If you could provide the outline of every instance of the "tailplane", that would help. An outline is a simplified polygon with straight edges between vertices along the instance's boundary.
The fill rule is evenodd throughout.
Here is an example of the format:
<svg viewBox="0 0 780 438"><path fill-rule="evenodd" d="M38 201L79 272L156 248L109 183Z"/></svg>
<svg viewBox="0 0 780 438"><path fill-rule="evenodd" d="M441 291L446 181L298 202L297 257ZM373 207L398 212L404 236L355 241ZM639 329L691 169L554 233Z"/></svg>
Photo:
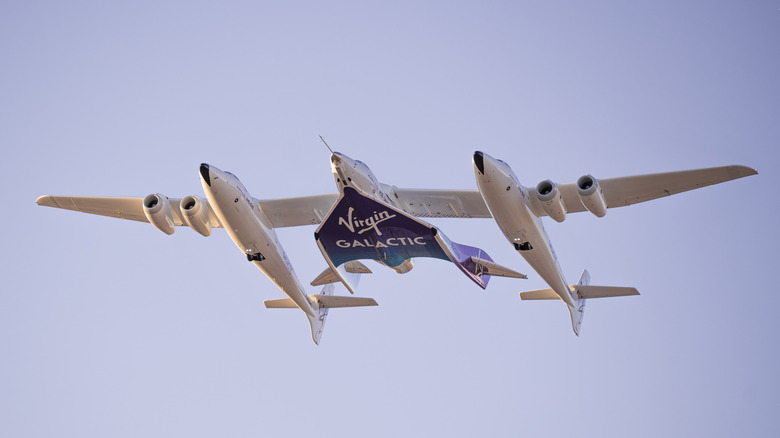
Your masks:
<svg viewBox="0 0 780 438"><path fill-rule="evenodd" d="M371 270L358 260L353 260L345 263L337 268L338 274L329 266L317 277L310 283L313 286L318 286L342 281L345 286L353 294L357 287L362 274L372 274Z"/></svg>
<svg viewBox="0 0 780 438"><path fill-rule="evenodd" d="M376 301L372 298L344 296L332 296L335 289L335 284L326 284L319 295L309 295L309 298L317 309L314 316L307 315L310 325L313 340L318 346L320 341L327 316L330 308L377 306ZM295 302L290 298L277 299L264 301L266 308L299 308Z"/></svg>
<svg viewBox="0 0 780 438"><path fill-rule="evenodd" d="M475 271L480 272L484 275L499 276L505 277L527 279L526 275L497 264L491 261L473 256L469 260L474 263L474 267Z"/></svg>
<svg viewBox="0 0 780 438"><path fill-rule="evenodd" d="M590 285L590 275L588 271L584 270L577 284L569 286L570 295L576 307L569 307L573 331L579 336L585 305L587 299L639 295L638 289L631 287L595 286ZM541 289L527 292L521 292L520 296L522 300L543 300L562 299L553 289Z"/></svg>

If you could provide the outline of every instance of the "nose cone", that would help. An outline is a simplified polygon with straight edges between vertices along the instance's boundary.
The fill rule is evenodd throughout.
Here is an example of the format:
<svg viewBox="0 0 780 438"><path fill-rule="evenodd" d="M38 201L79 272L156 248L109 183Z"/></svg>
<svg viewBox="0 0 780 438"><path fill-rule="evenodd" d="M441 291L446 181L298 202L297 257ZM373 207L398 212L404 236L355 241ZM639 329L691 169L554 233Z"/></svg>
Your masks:
<svg viewBox="0 0 780 438"><path fill-rule="evenodd" d="M342 161L342 154L338 152L332 152L331 159L332 164L337 165L341 163Z"/></svg>
<svg viewBox="0 0 780 438"><path fill-rule="evenodd" d="M480 174L484 175L484 154L480 151L475 151L474 155L473 156L473 161L475 166L480 173Z"/></svg>
<svg viewBox="0 0 780 438"><path fill-rule="evenodd" d="M203 162L200 166L200 173L203 180L209 187L211 186L210 169L209 165Z"/></svg>

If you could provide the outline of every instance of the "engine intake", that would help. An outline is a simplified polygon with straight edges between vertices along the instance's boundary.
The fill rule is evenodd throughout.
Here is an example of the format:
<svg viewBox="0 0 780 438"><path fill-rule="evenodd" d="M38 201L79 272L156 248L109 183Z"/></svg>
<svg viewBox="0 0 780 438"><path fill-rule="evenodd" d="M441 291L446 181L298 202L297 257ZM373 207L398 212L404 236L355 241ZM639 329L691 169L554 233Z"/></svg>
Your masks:
<svg viewBox="0 0 780 438"><path fill-rule="evenodd" d="M566 215L566 211L562 199L560 191L558 188L557 184L549 180L546 180L539 183L536 188L536 197L540 202L543 209L547 214L551 218L558 222L564 222Z"/></svg>
<svg viewBox="0 0 780 438"><path fill-rule="evenodd" d="M577 188L578 194L583 205L586 209L598 217L604 217L606 214L607 205L600 186L597 179L588 174L581 177L577 180Z"/></svg>
<svg viewBox="0 0 780 438"><path fill-rule="evenodd" d="M174 234L175 228L168 198L158 193L146 196L143 201L143 211L149 222L158 229L168 235Z"/></svg>
<svg viewBox="0 0 780 438"><path fill-rule="evenodd" d="M208 207L205 201L193 194L182 199L179 206L184 220L187 225L200 234L207 237L211 235L211 229L208 211Z"/></svg>

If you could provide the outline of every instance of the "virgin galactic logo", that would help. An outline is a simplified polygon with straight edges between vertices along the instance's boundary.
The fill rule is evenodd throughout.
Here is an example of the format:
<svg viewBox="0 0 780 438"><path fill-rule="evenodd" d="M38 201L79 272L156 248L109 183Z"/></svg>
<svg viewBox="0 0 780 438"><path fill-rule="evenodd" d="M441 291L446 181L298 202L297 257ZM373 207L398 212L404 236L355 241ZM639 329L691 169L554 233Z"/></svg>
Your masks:
<svg viewBox="0 0 780 438"><path fill-rule="evenodd" d="M378 236L382 235L381 231L378 229L377 225L382 222L398 216L394 214L390 215L388 211L384 211L378 214L374 212L373 216L365 219L357 219L353 217L354 208L350 207L348 211L347 218L340 217L338 224L340 225L344 225L350 232L355 233L356 228L358 229L357 234L362 234L372 229L376 232Z"/></svg>
<svg viewBox="0 0 780 438"><path fill-rule="evenodd" d="M391 214L386 210L378 213L374 212L372 216L364 219L359 219L354 217L354 208L350 206L346 218L340 216L337 224L345 226L351 233L361 235L373 229L378 237L383 235L377 224L396 217L396 214ZM363 247L382 248L402 246L425 245L424 237L393 237L385 239L377 239L376 243L368 239L353 239L351 242L346 239L337 240L336 245L341 248L358 248Z"/></svg>

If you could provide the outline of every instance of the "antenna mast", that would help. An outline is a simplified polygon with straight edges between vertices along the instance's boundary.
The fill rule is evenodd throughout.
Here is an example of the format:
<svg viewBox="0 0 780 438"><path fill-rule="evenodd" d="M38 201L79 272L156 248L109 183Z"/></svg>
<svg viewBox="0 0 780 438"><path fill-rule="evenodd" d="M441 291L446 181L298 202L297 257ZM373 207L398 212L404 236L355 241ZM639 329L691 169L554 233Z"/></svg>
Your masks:
<svg viewBox="0 0 780 438"><path fill-rule="evenodd" d="M322 136L320 135L319 137L321 140L325 145L331 153L333 156L333 152L332 150Z"/></svg>

